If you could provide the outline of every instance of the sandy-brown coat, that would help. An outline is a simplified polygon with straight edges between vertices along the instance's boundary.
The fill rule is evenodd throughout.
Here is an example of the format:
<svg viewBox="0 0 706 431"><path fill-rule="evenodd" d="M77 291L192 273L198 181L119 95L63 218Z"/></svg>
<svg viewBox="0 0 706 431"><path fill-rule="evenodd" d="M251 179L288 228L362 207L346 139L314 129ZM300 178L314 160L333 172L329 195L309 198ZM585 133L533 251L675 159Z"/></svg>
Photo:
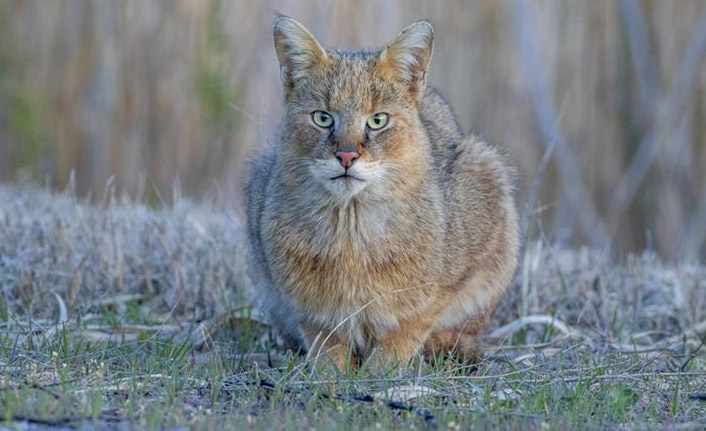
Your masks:
<svg viewBox="0 0 706 431"><path fill-rule="evenodd" d="M403 362L426 346L429 350L464 350L471 342L509 283L515 268L518 243L516 213L513 202L511 170L493 147L474 137L464 137L448 104L435 91L425 85L427 67L432 55L433 31L430 24L423 21L411 25L383 49L348 51L322 47L302 25L284 16L275 21L274 34L284 90L284 113L276 140L253 161L248 190L248 229L251 277L261 306L286 343L293 347L302 344L311 351L328 350L342 367L348 350L363 358L377 350L383 363L396 359ZM353 178L338 179L337 151L354 151L360 156L349 170ZM389 115L389 125L378 131L365 125L366 118L381 111ZM328 129L312 123L312 112L320 110L331 114L334 124Z"/></svg>

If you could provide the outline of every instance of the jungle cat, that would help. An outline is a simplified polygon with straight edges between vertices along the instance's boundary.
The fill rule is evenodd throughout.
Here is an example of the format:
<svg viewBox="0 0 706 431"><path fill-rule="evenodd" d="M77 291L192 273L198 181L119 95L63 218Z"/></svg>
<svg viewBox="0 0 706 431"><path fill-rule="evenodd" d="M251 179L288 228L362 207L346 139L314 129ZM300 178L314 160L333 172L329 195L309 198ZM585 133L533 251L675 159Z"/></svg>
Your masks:
<svg viewBox="0 0 706 431"><path fill-rule="evenodd" d="M340 369L372 356L378 365L395 364L404 367L415 354L451 353L465 359L476 357L474 338L482 328L514 274L518 244L517 216L512 197L512 170L494 147L473 136L464 136L449 105L437 92L426 85L426 74L432 55L434 32L430 22L418 21L405 28L389 45L378 49L347 50L323 47L305 27L289 17L277 16L274 25L274 44L280 66L284 111L276 137L252 162L247 190L249 258L250 274L259 303L280 337L289 347L330 355Z"/></svg>

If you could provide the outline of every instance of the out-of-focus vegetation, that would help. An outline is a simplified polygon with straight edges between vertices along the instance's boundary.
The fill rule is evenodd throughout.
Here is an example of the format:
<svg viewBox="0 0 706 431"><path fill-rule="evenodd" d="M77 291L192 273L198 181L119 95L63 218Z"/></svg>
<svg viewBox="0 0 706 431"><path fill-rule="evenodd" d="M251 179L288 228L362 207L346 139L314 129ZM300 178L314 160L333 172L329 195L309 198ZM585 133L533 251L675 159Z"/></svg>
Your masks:
<svg viewBox="0 0 706 431"><path fill-rule="evenodd" d="M703 0L658 1L612 0L565 2L558 0L450 1L269 1L265 2L200 0L99 2L87 0L6 0L0 3L0 181L47 183L62 189L74 178L78 191L101 193L109 181L125 192L148 200L168 196L176 183L186 196L199 197L216 192L238 203L247 153L263 146L276 125L281 103L276 59L270 39L273 9L300 19L325 44L349 46L382 45L413 19L429 18L435 26L437 39L429 81L450 99L465 130L480 134L504 147L519 170L518 201L525 213L530 236L545 235L563 241L624 250L651 248L670 258L703 259L706 248L706 7Z"/></svg>

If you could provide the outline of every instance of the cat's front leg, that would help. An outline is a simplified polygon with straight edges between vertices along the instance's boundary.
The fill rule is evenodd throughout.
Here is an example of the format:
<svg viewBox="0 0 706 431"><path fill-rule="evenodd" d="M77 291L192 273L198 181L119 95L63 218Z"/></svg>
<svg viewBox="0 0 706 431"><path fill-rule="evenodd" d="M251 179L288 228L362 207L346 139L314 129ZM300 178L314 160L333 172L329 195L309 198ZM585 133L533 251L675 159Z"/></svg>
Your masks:
<svg viewBox="0 0 706 431"><path fill-rule="evenodd" d="M378 343L371 357L368 365L371 371L376 372L393 365L399 368L405 368L412 357L422 350L425 342L436 325L443 309L442 303L439 299L436 304L422 311L402 320L398 328L387 333Z"/></svg>
<svg viewBox="0 0 706 431"><path fill-rule="evenodd" d="M308 350L307 359L310 360L315 368L323 365L324 367L332 362L341 372L345 372L353 362L351 355L349 344L334 332L323 328L308 321L302 321L300 324Z"/></svg>

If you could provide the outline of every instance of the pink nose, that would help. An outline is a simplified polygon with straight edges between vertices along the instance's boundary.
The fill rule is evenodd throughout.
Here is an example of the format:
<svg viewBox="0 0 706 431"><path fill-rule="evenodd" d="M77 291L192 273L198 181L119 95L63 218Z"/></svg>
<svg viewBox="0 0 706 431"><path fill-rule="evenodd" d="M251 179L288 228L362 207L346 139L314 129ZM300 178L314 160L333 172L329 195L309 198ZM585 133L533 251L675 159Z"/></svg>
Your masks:
<svg viewBox="0 0 706 431"><path fill-rule="evenodd" d="M334 154L344 168L349 168L353 163L359 156L359 153L354 151L338 151Z"/></svg>

